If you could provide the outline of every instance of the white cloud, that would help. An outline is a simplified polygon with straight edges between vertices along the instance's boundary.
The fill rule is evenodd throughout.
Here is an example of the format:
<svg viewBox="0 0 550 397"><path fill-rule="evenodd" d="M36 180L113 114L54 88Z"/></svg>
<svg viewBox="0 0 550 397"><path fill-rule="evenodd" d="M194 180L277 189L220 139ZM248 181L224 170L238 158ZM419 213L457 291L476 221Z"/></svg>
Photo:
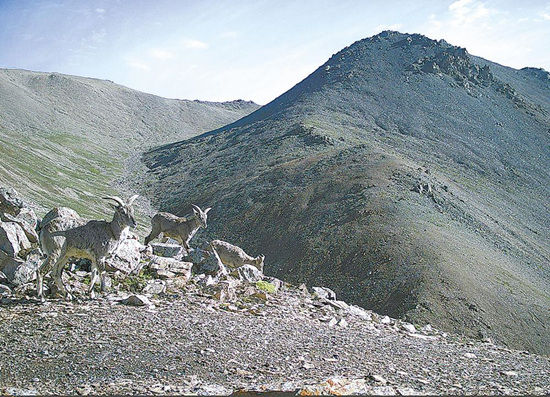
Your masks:
<svg viewBox="0 0 550 397"><path fill-rule="evenodd" d="M499 12L495 9L487 8L483 2L472 0L459 0L452 3L448 8L453 18L455 23L466 24L472 23L480 19L484 19Z"/></svg>
<svg viewBox="0 0 550 397"><path fill-rule="evenodd" d="M238 32L234 31L225 31L227 32L222 32L219 36L220 38L229 39L233 39L238 37L239 36Z"/></svg>
<svg viewBox="0 0 550 397"><path fill-rule="evenodd" d="M550 20L550 13L546 13L544 12L539 15L545 20Z"/></svg>
<svg viewBox="0 0 550 397"><path fill-rule="evenodd" d="M182 41L185 48L196 49L204 49L208 48L208 44L199 40L191 39L186 39Z"/></svg>
<svg viewBox="0 0 550 397"><path fill-rule="evenodd" d="M136 60L129 60L131 61L127 61L127 65L134 69L136 69L144 71L150 71L150 67L146 64L140 61Z"/></svg>
<svg viewBox="0 0 550 397"><path fill-rule="evenodd" d="M104 14L106 10L103 8L97 8L96 7L95 12L99 14Z"/></svg>
<svg viewBox="0 0 550 397"><path fill-rule="evenodd" d="M155 48L150 50L149 54L153 57L160 60L166 60L173 59L175 56L173 52L163 49L159 48Z"/></svg>

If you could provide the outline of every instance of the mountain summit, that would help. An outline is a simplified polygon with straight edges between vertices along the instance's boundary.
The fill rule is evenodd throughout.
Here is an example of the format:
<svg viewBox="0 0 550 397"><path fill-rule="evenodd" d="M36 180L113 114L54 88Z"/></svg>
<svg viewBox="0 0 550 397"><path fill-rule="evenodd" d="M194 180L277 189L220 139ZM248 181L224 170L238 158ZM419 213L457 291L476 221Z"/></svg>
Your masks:
<svg viewBox="0 0 550 397"><path fill-rule="evenodd" d="M267 105L230 125L184 141L153 149L143 156L153 182L147 193L161 209L182 215L191 203L212 206L211 234L266 255L266 272L290 281L329 286L346 300L381 313L477 337L490 337L514 347L548 354L550 343L550 260L550 216L548 210L550 191L550 81L545 71L532 68L516 70L470 55L465 49L419 35L386 31L343 49L296 86Z"/></svg>

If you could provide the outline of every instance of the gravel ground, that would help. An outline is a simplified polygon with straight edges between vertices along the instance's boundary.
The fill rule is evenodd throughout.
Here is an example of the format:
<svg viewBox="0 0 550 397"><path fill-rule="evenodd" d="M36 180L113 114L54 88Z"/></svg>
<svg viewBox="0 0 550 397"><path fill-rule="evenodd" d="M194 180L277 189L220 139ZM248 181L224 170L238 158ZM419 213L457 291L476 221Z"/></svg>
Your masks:
<svg viewBox="0 0 550 397"><path fill-rule="evenodd" d="M198 290L153 298L155 306L135 307L121 305L111 296L98 299L69 302L51 300L42 305L31 299L2 299L0 307L0 394L112 394L117 393L146 394L228 394L234 391L299 391L303 394L335 392L343 384L347 393L413 394L546 394L550 392L550 359L438 332L406 332L398 319L383 325L380 315L365 319L352 315L296 289L287 289L256 303L221 303Z"/></svg>

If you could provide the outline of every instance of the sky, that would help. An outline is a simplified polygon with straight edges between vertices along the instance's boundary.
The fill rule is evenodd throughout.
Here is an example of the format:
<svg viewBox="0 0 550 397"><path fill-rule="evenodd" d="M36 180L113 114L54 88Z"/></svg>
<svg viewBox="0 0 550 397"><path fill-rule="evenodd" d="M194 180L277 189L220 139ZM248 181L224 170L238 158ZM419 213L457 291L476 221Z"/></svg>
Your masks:
<svg viewBox="0 0 550 397"><path fill-rule="evenodd" d="M470 53L515 68L531 66L550 70L550 1L483 0L420 0L410 1L388 0L276 0L216 0L0 0L0 67L63 73L105 79L142 91L171 98L219 101L243 99L265 104L286 91L310 74L333 54L356 41L389 29L409 33L419 33L467 48Z"/></svg>

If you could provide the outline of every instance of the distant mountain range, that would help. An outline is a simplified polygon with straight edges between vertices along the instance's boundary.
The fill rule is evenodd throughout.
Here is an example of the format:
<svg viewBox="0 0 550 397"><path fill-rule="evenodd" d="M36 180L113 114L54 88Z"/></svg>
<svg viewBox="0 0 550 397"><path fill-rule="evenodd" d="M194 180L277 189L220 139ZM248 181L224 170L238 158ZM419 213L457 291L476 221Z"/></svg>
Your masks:
<svg viewBox="0 0 550 397"><path fill-rule="evenodd" d="M236 120L258 108L256 104L244 101L226 102L222 103L167 99L133 90L108 81L53 73L44 73L21 70L0 69L0 183L15 188L28 199L33 200L42 212L54 206L65 205L73 207L85 216L103 216L106 208L97 195L119 193L117 180L123 177L126 166L133 166L133 155L152 146L190 137Z"/></svg>
<svg viewBox="0 0 550 397"><path fill-rule="evenodd" d="M142 189L160 209L182 215L188 211L191 203L212 207L207 236L224 239L242 246L253 255L266 254L266 273L292 281L332 287L342 298L378 312L477 337L491 337L512 347L550 354L550 75L545 70L530 68L516 70L470 55L465 49L419 35L387 31L344 48L296 86L267 105L233 123L192 138L146 151L142 158L148 169Z"/></svg>

